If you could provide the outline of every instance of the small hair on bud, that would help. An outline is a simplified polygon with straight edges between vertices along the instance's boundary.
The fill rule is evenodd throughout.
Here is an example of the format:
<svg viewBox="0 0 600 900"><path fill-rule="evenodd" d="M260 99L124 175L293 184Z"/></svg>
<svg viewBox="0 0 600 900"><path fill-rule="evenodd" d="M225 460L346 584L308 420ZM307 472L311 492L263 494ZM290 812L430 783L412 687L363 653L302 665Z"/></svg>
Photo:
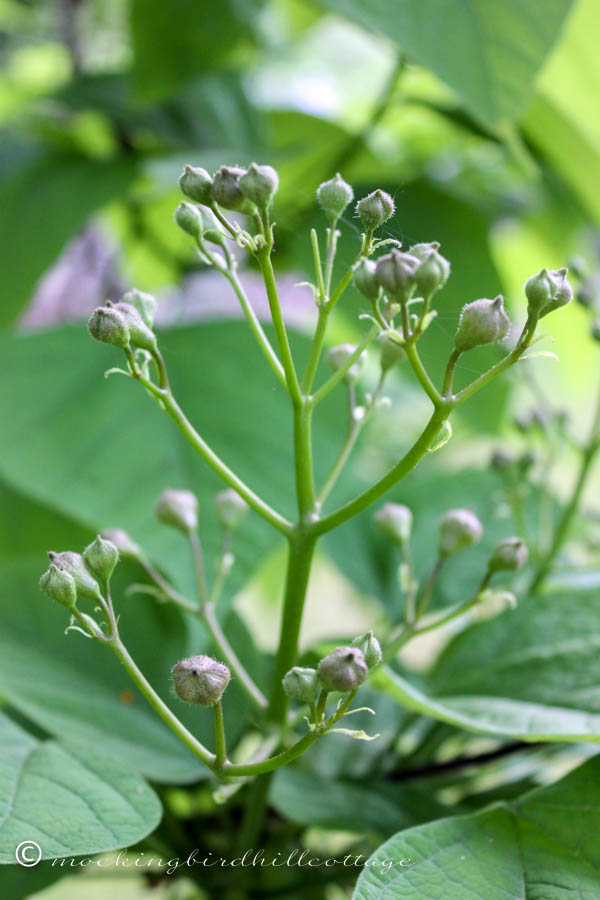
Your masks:
<svg viewBox="0 0 600 900"><path fill-rule="evenodd" d="M145 558L145 556L140 546L132 540L130 536L122 529L106 529L101 532L100 537L114 545L118 551L120 558L139 562Z"/></svg>
<svg viewBox="0 0 600 900"><path fill-rule="evenodd" d="M357 647L361 650L368 668L370 670L380 664L382 660L382 652L380 643L374 635L372 630L358 636L352 640L352 646Z"/></svg>
<svg viewBox="0 0 600 900"><path fill-rule="evenodd" d="M98 535L94 541L83 551L83 558L86 565L91 574L102 582L106 582L110 579L119 560L119 552L116 546L110 541Z"/></svg>
<svg viewBox="0 0 600 900"><path fill-rule="evenodd" d="M233 488L229 488L217 494L215 502L218 518L222 527L227 531L233 530L239 523L248 509L248 505Z"/></svg>
<svg viewBox="0 0 600 900"><path fill-rule="evenodd" d="M556 270L549 270L544 268L525 283L525 293L528 300L528 310L530 314L534 314L541 318L570 302L573 296L573 290L567 279L568 272L567 267Z"/></svg>
<svg viewBox="0 0 600 900"><path fill-rule="evenodd" d="M121 301L135 308L145 325L151 330L153 326L157 306L157 302L153 295L133 288L122 296Z"/></svg>
<svg viewBox="0 0 600 900"><path fill-rule="evenodd" d="M212 178L208 172L202 168L185 165L179 180L179 185L181 190L184 195L193 201L205 205L210 205L211 199L211 192Z"/></svg>
<svg viewBox="0 0 600 900"><path fill-rule="evenodd" d="M399 544L405 543L410 537L412 528L413 516L411 511L407 506L390 502L385 504L381 508L374 516L374 520L377 527L382 534L393 541Z"/></svg>
<svg viewBox="0 0 600 900"><path fill-rule="evenodd" d="M227 666L206 655L197 655L182 660L175 664L171 671L175 692L180 699L186 702L208 707L213 706L221 700L223 694L229 683L231 675Z"/></svg>
<svg viewBox="0 0 600 900"><path fill-rule="evenodd" d="M346 646L336 648L332 653L321 659L318 669L320 680L327 691L347 692L353 690L362 684L368 676L369 670L362 651L358 647Z"/></svg>
<svg viewBox="0 0 600 900"><path fill-rule="evenodd" d="M47 554L51 562L58 568L69 574L74 580L78 595L88 598L96 600L100 597L100 590L97 582L87 569L83 558L80 554L69 551L60 552L58 553L51 551Z"/></svg>
<svg viewBox="0 0 600 900"><path fill-rule="evenodd" d="M376 280L386 293L396 300L408 300L416 288L415 273L420 264L416 257L395 248L391 252L382 256L377 260L375 272Z"/></svg>
<svg viewBox="0 0 600 900"><path fill-rule="evenodd" d="M126 318L119 311L112 307L106 306L99 307L93 312L88 321L88 329L90 334L95 340L124 348L128 347L130 343L130 334Z"/></svg>
<svg viewBox="0 0 600 900"><path fill-rule="evenodd" d="M510 321L504 309L503 296L499 295L494 299L480 299L468 304L463 307L454 339L455 350L461 353L482 345L496 342L503 339L509 333Z"/></svg>
<svg viewBox="0 0 600 900"><path fill-rule="evenodd" d="M244 196L239 184L240 178L246 174L246 170L240 167L221 166L215 173L211 187L211 199L224 208L250 215L256 211L256 206Z"/></svg>
<svg viewBox="0 0 600 900"><path fill-rule="evenodd" d="M283 689L288 696L293 699L303 703L310 703L315 700L320 687L320 682L318 673L316 669L307 667L295 666L288 671L282 680Z"/></svg>
<svg viewBox="0 0 600 900"><path fill-rule="evenodd" d="M122 314L127 324L129 332L131 346L137 347L151 351L156 349L156 337L151 329L146 324L135 306L122 300L115 304L112 308Z"/></svg>
<svg viewBox="0 0 600 900"><path fill-rule="evenodd" d="M354 193L352 187L344 181L344 180L338 172L333 178L321 184L317 189L316 195L318 203L332 226L334 226L348 205L354 199Z"/></svg>
<svg viewBox="0 0 600 900"><path fill-rule="evenodd" d="M441 557L447 557L474 544L479 541L483 533L483 527L477 516L470 509L455 509L445 514L441 520L439 527L440 536L439 553Z"/></svg>
<svg viewBox="0 0 600 900"><path fill-rule="evenodd" d="M196 530L198 522L198 502L196 497L191 491L183 490L165 489L156 502L154 509L157 518L164 524L174 527L187 534Z"/></svg>
<svg viewBox="0 0 600 900"><path fill-rule="evenodd" d="M355 345L345 343L330 349L327 354L327 361L333 370L337 371L344 366L357 349ZM348 385L354 384L358 379L362 373L366 365L368 357L366 349L360 355L356 361L348 370L344 376L344 382Z"/></svg>
<svg viewBox="0 0 600 900"><path fill-rule="evenodd" d="M258 209L265 210L271 206L279 185L279 176L275 169L268 165L259 165L252 162L247 171L239 177L239 188L243 196L249 201L255 204Z"/></svg>
<svg viewBox="0 0 600 900"><path fill-rule="evenodd" d="M450 275L450 263L438 251L440 246L438 242L420 243L412 246L409 251L410 255L415 256L420 262L414 273L417 292L424 297L430 297L445 285Z"/></svg>
<svg viewBox="0 0 600 900"><path fill-rule="evenodd" d="M529 555L527 546L523 540L518 537L510 537L503 540L497 545L490 558L488 564L489 572L508 571L512 571L520 569L527 563Z"/></svg>
<svg viewBox="0 0 600 900"><path fill-rule="evenodd" d="M395 209L395 204L393 198L386 192L379 188L357 202L355 209L356 213L361 220L364 226L367 231L372 231L379 227L393 216Z"/></svg>
<svg viewBox="0 0 600 900"><path fill-rule="evenodd" d="M51 598L65 606L72 609L75 605L77 597L77 591L75 581L71 574L52 563L41 577L39 583L41 589Z"/></svg>

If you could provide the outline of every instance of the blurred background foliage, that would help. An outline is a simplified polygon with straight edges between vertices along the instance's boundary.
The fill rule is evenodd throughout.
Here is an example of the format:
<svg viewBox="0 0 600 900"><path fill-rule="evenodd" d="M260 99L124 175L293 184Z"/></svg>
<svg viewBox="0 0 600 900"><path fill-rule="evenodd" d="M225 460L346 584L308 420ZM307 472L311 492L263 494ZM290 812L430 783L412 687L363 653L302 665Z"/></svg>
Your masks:
<svg viewBox="0 0 600 900"><path fill-rule="evenodd" d="M271 501L291 514L293 494L284 405L242 325L222 322L239 316L229 293L201 265L171 217L180 197L176 181L185 162L212 170L222 163L268 162L280 170L281 186L276 203L277 266L286 316L298 329L293 346L300 357L307 352L304 334L312 319L310 293L295 285L311 276L310 226L325 227L314 201L316 185L339 170L360 195L380 186L392 192L398 205L386 235L406 241L439 240L454 272L438 303L439 314L423 342L426 362L439 378L462 303L503 291L514 323L524 320L523 281L542 266L559 268L577 253L596 266L600 222L599 5L592 0L331 0L220 0L0 0L0 251L2 257L0 443L0 548L4 597L28 596L27 606L4 603L0 692L7 703L43 732L102 742L126 750L133 766L152 780L191 781L201 772L140 703L137 737L119 696L120 672L95 659L86 672L86 685L102 702L102 716L91 714L76 677L87 654L72 635L65 653L60 621L35 592L47 545L80 549L98 528L120 524L142 543L184 590L183 550L151 520L151 505L163 486L192 487L208 509L218 485L133 385L101 379L111 353L91 346L82 322L96 304L132 286L157 293L165 332L162 341L181 404L231 464ZM571 436L585 436L598 381L598 346L589 338L590 316L581 306L573 305L543 322L559 358L525 363L461 412L452 442L393 495L416 510L415 559L419 576L428 569L437 517L451 506L472 505L487 525L486 548L515 528L487 460L499 437L521 450L525 441L513 425L514 415L538 403L569 407ZM396 563L365 517L326 540L309 601L304 644L399 620ZM253 516L239 536L238 561L225 609L233 639L263 685L269 679L230 600L250 575L255 579L237 603L260 646L273 649L283 550ZM339 500L392 460L418 429L427 406L401 366L391 386L393 410L377 419L333 498ZM205 640L174 613L136 601L139 629L126 636L151 680L168 697L167 671L174 657ZM313 753L312 768L319 778L364 777L384 747L350 748L352 760ZM328 401L317 423L318 470L325 474L345 428L342 404ZM477 580L483 549L456 565L436 596L437 604L458 601ZM309 788L296 771L279 777L272 803L301 824L310 824L297 802ZM416 763L458 737L453 728L412 720ZM354 339L360 330L361 299L350 290L333 323L332 340ZM597 585L599 534L578 531L568 566L584 561ZM360 228L350 212L343 219L338 263L347 264L355 256ZM568 489L576 456L567 446L549 477L560 498ZM507 781L529 786L544 750L506 775ZM495 357L489 352L472 354L457 375L466 381ZM391 741L410 716L391 703L385 708ZM247 267L241 274L261 314L266 309L255 272ZM442 800L461 795L474 809L473 787L442 782ZM31 689L30 659L43 645L41 692ZM420 809L408 822L438 814L402 793L397 809ZM594 484L586 493L587 525L599 526ZM211 559L219 542L209 515L202 534ZM149 634L167 636L158 655L149 650ZM18 878L4 896L22 896ZM452 667L451 652L439 672L441 680ZM246 716L243 697L231 701ZM514 685L532 681L521 671ZM537 506L524 514L537 523ZM40 628L29 628L33 608Z"/></svg>

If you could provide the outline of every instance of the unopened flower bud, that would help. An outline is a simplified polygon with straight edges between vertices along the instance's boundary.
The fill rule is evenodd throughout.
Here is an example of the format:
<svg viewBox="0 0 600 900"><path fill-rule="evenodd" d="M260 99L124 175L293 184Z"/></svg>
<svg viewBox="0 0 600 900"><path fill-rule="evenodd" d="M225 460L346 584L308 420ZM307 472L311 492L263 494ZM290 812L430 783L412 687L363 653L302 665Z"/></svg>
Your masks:
<svg viewBox="0 0 600 900"><path fill-rule="evenodd" d="M447 557L458 551L466 548L477 542L481 538L483 531L482 525L478 518L470 509L457 509L448 512L441 520L439 528L440 534L439 553L441 557Z"/></svg>
<svg viewBox="0 0 600 900"><path fill-rule="evenodd" d="M157 305L157 301L151 294L134 289L122 295L121 301L134 307L147 327L153 329L154 321Z"/></svg>
<svg viewBox="0 0 600 900"><path fill-rule="evenodd" d="M77 591L75 581L71 574L52 563L51 563L48 569L41 577L39 583L42 590L50 597L60 603L69 608L74 608L77 597Z"/></svg>
<svg viewBox="0 0 600 900"><path fill-rule="evenodd" d="M510 322L504 308L502 295L498 295L495 299L479 299L468 304L463 307L454 339L454 345L456 350L461 353L482 345L502 340L508 333Z"/></svg>
<svg viewBox="0 0 600 900"><path fill-rule="evenodd" d="M268 165L259 165L252 163L246 173L239 177L239 188L244 197L253 203L261 210L267 209L271 206L279 185L279 176L275 169Z"/></svg>
<svg viewBox="0 0 600 900"><path fill-rule="evenodd" d="M83 558L87 567L94 577L103 582L109 581L119 560L119 552L116 546L110 541L105 539L98 535L94 541L83 551Z"/></svg>
<svg viewBox="0 0 600 900"><path fill-rule="evenodd" d="M132 540L128 534L123 529L107 529L102 531L100 537L111 543L117 548L120 558L139 562L145 558L144 554L140 546Z"/></svg>
<svg viewBox="0 0 600 900"><path fill-rule="evenodd" d="M225 530L229 531L234 529L248 510L248 505L234 489L226 489L218 494L216 498L216 505L217 515L221 525Z"/></svg>
<svg viewBox="0 0 600 900"><path fill-rule="evenodd" d="M490 558L488 564L489 572L506 571L510 571L520 569L526 564L529 555L527 546L524 541L517 537L511 537L503 540L497 545Z"/></svg>
<svg viewBox="0 0 600 900"><path fill-rule="evenodd" d="M357 348L356 346L348 343L344 343L330 349L327 354L327 360L334 371L337 371L345 365L350 357L354 354ZM357 381L366 365L368 356L365 349L359 356L355 363L350 366L343 379L346 384L351 385Z"/></svg>
<svg viewBox="0 0 600 900"><path fill-rule="evenodd" d="M385 504L376 514L374 518L375 523L380 532L388 538L395 542L401 544L407 541L410 537L412 528L413 516L411 511L407 506L390 502Z"/></svg>
<svg viewBox="0 0 600 900"><path fill-rule="evenodd" d="M352 642L352 646L357 647L363 652L364 659L369 670L377 666L382 660L382 652L380 643L371 630L354 638Z"/></svg>
<svg viewBox="0 0 600 900"><path fill-rule="evenodd" d="M320 686L319 674L315 668L295 666L288 671L282 680L282 684L285 692L289 697L303 703L310 703L314 701Z"/></svg>
<svg viewBox="0 0 600 900"><path fill-rule="evenodd" d="M509 470L516 462L516 458L510 451L503 448L497 448L493 453L490 462L491 468L500 473L503 473Z"/></svg>
<svg viewBox="0 0 600 900"><path fill-rule="evenodd" d="M361 220L367 231L372 231L389 220L394 213L395 208L394 199L386 192L378 189L357 202L355 209L357 214Z"/></svg>
<svg viewBox="0 0 600 900"><path fill-rule="evenodd" d="M444 286L450 274L450 263L438 252L440 244L437 242L415 244L410 249L410 255L414 256L421 261L414 274L417 291L421 296L428 297Z"/></svg>
<svg viewBox="0 0 600 900"><path fill-rule="evenodd" d="M410 297L415 287L414 273L419 265L419 260L410 254L404 253L397 249L393 249L390 253L383 255L377 260L375 273L377 281L389 295L396 299L405 300Z"/></svg>
<svg viewBox="0 0 600 900"><path fill-rule="evenodd" d="M140 348L151 351L156 349L156 337L153 332L144 321L135 306L123 301L120 301L112 307L124 316L129 332L131 346Z"/></svg>
<svg viewBox="0 0 600 900"><path fill-rule="evenodd" d="M319 664L318 671L320 679L326 690L331 691L347 692L353 690L365 681L368 676L368 668L363 654L359 647L343 646L337 648L331 653L322 659Z"/></svg>
<svg viewBox="0 0 600 900"><path fill-rule="evenodd" d="M209 173L203 168L185 165L183 172L179 180L179 186L184 195L195 202L205 205L209 205L211 201L211 191L212 179Z"/></svg>
<svg viewBox="0 0 600 900"><path fill-rule="evenodd" d="M380 292L380 286L375 276L376 265L374 261L363 258L353 267L353 280L356 287L366 298L372 302L376 300Z"/></svg>
<svg viewBox="0 0 600 900"><path fill-rule="evenodd" d="M534 314L541 318L558 308L565 305L572 299L573 293L572 288L567 279L568 270L564 268L557 270L543 269L527 281L525 285L525 292L529 303L528 308L529 312Z"/></svg>
<svg viewBox="0 0 600 900"><path fill-rule="evenodd" d="M393 338L390 334L385 333L380 336L379 341L381 350L380 359L381 371L386 372L402 359L406 356L405 352L401 343Z"/></svg>
<svg viewBox="0 0 600 900"><path fill-rule="evenodd" d="M352 202L354 195L352 187L344 181L338 172L333 178L321 184L317 190L317 200L331 225L334 225L342 214L349 203Z"/></svg>
<svg viewBox="0 0 600 900"><path fill-rule="evenodd" d="M223 208L249 214L256 211L255 205L245 197L240 188L239 179L246 174L246 170L238 167L221 166L215 174L211 188L211 198Z"/></svg>
<svg viewBox="0 0 600 900"><path fill-rule="evenodd" d="M201 237L203 229L203 221L199 207L185 201L180 203L175 210L174 215L175 222L184 232L197 239Z"/></svg>
<svg viewBox="0 0 600 900"><path fill-rule="evenodd" d="M221 700L222 696L230 681L230 671L227 666L206 655L196 655L182 660L174 665L171 671L177 696L183 701L209 707L214 705Z"/></svg>
<svg viewBox="0 0 600 900"><path fill-rule="evenodd" d="M77 553L68 551L58 553L54 552L48 552L49 560L58 568L67 573L73 578L78 595L92 599L98 599L100 595L99 587L95 579L87 569L82 556Z"/></svg>
<svg viewBox="0 0 600 900"><path fill-rule="evenodd" d="M88 329L92 337L97 340L123 348L129 346L130 340L130 335L126 319L120 312L112 307L98 307L92 314L88 321Z"/></svg>
<svg viewBox="0 0 600 900"><path fill-rule="evenodd" d="M196 496L191 491L166 489L162 492L155 505L155 514L162 523L177 528L186 534L197 529L197 522L198 502Z"/></svg>

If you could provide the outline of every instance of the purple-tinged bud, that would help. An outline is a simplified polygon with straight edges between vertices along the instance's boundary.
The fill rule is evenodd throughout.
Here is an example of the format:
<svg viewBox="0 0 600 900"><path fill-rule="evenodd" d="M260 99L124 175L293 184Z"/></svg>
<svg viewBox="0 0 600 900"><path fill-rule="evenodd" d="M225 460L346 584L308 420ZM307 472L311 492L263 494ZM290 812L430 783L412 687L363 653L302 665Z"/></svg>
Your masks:
<svg viewBox="0 0 600 900"><path fill-rule="evenodd" d="M116 546L110 541L105 539L98 535L94 541L83 551L83 558L86 565L91 574L101 582L105 582L110 579L119 560L119 552Z"/></svg>
<svg viewBox="0 0 600 900"><path fill-rule="evenodd" d="M69 574L74 580L77 594L95 600L100 597L100 590L96 580L92 576L86 567L83 557L78 553L67 551L57 553L52 551L47 554L50 560L56 567Z"/></svg>
<svg viewBox="0 0 600 900"><path fill-rule="evenodd" d="M375 637L371 630L354 638L352 642L352 647L358 647L363 654L367 666L370 671L382 662L382 652L380 643Z"/></svg>
<svg viewBox="0 0 600 900"><path fill-rule="evenodd" d="M390 253L383 255L377 260L375 274L377 281L383 288L385 292L395 299L404 300L409 299L415 288L415 272L419 264L419 260L410 254L404 253L397 249L393 249Z"/></svg>
<svg viewBox="0 0 600 900"><path fill-rule="evenodd" d="M120 301L112 307L122 314L126 321L129 332L131 346L140 348L151 351L156 349L156 337L153 332L146 324L142 318L136 307L126 302Z"/></svg>
<svg viewBox="0 0 600 900"><path fill-rule="evenodd" d="M208 707L213 706L221 700L223 694L229 683L231 675L227 666L206 655L196 655L182 660L175 664L171 670L176 694L183 701Z"/></svg>
<svg viewBox="0 0 600 900"><path fill-rule="evenodd" d="M343 646L337 648L331 653L322 659L319 664L318 671L320 679L326 690L331 691L346 692L356 689L368 678L368 668L362 651L358 647Z"/></svg>
<svg viewBox="0 0 600 900"><path fill-rule="evenodd" d="M219 493L216 498L216 509L218 518L221 525L226 531L231 531L238 525L248 509L248 505L234 489L230 488Z"/></svg>
<svg viewBox="0 0 600 900"><path fill-rule="evenodd" d="M135 308L145 325L151 330L153 326L157 305L157 301L151 294L134 289L124 294L120 301Z"/></svg>
<svg viewBox="0 0 600 900"><path fill-rule="evenodd" d="M239 188L244 197L253 203L261 210L266 210L271 206L279 185L279 176L275 169L268 165L258 165L252 162L247 172L239 177Z"/></svg>
<svg viewBox="0 0 600 900"><path fill-rule="evenodd" d="M380 286L375 276L376 266L374 261L367 259L363 257L353 268L353 281L356 287L366 298L372 302L378 298L380 291Z"/></svg>
<svg viewBox="0 0 600 900"><path fill-rule="evenodd" d="M185 165L183 172L179 180L179 186L184 195L195 202L205 205L210 205L211 199L211 191L212 179L209 173L203 168Z"/></svg>
<svg viewBox="0 0 600 900"><path fill-rule="evenodd" d="M567 279L568 269L564 268L557 270L549 270L544 268L540 272L528 279L525 285L525 291L528 301L528 310L530 314L536 315L540 318L565 305L572 299L573 291L571 286Z"/></svg>
<svg viewBox="0 0 600 900"><path fill-rule="evenodd" d="M77 591L75 581L71 574L52 563L51 563L48 569L41 577L39 583L42 590L50 597L68 608L74 608L77 597Z"/></svg>
<svg viewBox="0 0 600 900"><path fill-rule="evenodd" d="M248 214L256 212L256 206L244 196L240 188L239 181L242 176L246 174L246 170L238 167L221 166L215 174L211 188L211 198L223 208Z"/></svg>
<svg viewBox="0 0 600 900"><path fill-rule="evenodd" d="M320 687L320 682L318 673L316 669L307 667L295 666L288 671L282 680L283 689L288 696L293 699L303 703L310 703L315 700Z"/></svg>
<svg viewBox="0 0 600 900"><path fill-rule="evenodd" d="M128 347L130 342L130 334L126 319L119 311L112 307L98 307L92 314L88 322L88 330L92 337L98 341L114 345L123 348Z"/></svg>
<svg viewBox="0 0 600 900"><path fill-rule="evenodd" d="M106 541L110 542L117 548L120 558L140 562L146 558L140 546L132 540L128 534L123 529L107 529L102 531L100 536Z"/></svg>
<svg viewBox="0 0 600 900"><path fill-rule="evenodd" d="M479 346L502 340L508 333L510 321L504 309L503 296L499 295L494 299L479 299L468 304L463 307L454 339L455 349L460 353L467 351Z"/></svg>
<svg viewBox="0 0 600 900"><path fill-rule="evenodd" d="M316 194L318 203L332 226L334 226L350 202L352 202L354 195L352 187L344 181L338 172L333 178L321 184L318 188Z"/></svg>
<svg viewBox="0 0 600 900"><path fill-rule="evenodd" d="M385 504L376 514L374 518L375 523L380 532L388 538L397 543L402 544L409 540L412 528L413 518L412 512L407 506L390 502Z"/></svg>
<svg viewBox="0 0 600 900"><path fill-rule="evenodd" d="M162 523L175 527L186 534L196 530L198 522L198 502L196 497L191 491L166 489L162 493L156 502L154 510L157 517Z"/></svg>
<svg viewBox="0 0 600 900"><path fill-rule="evenodd" d="M409 254L420 260L420 264L415 271L414 276L417 292L424 297L429 297L446 284L451 270L450 263L438 251L440 246L438 242L416 244L410 248Z"/></svg>
<svg viewBox="0 0 600 900"><path fill-rule="evenodd" d="M378 189L357 202L355 209L356 213L361 220L367 231L372 231L390 219L394 213L395 209L394 199L386 192Z"/></svg>
<svg viewBox="0 0 600 900"><path fill-rule="evenodd" d="M488 564L489 572L508 571L518 570L523 567L527 562L529 555L527 546L523 540L517 537L511 537L503 540L497 545L490 558Z"/></svg>
<svg viewBox="0 0 600 900"><path fill-rule="evenodd" d="M337 371L345 365L350 357L354 354L357 348L356 346L348 343L344 343L330 349L327 354L327 361L333 370ZM347 385L352 385L357 381L366 365L368 356L366 350L361 353L356 361L350 367L343 379Z"/></svg>
<svg viewBox="0 0 600 900"><path fill-rule="evenodd" d="M483 528L479 519L470 509L457 509L448 512L441 520L439 528L440 534L439 553L441 557L447 557L476 543L482 536Z"/></svg>

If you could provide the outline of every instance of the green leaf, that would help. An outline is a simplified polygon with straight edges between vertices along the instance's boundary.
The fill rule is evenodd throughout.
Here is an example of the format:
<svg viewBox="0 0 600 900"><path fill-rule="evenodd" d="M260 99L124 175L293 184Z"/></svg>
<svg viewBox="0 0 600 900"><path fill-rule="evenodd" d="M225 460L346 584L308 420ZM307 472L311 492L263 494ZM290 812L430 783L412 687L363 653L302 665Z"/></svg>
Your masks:
<svg viewBox="0 0 600 900"><path fill-rule="evenodd" d="M464 900L468 897L474 900L589 900L597 895L600 846L598 841L600 760L596 757L572 772L556 784L531 791L512 804L499 804L478 814L442 820L398 833L380 847L371 857L360 876L353 896L354 900L435 900Z"/></svg>
<svg viewBox="0 0 600 900"><path fill-rule="evenodd" d="M83 854L92 854L129 846L149 834L159 823L161 816L160 802L152 790L126 766L103 749L49 740L37 740L0 713L0 739L3 749L0 771L0 863L15 863L15 848L23 841L35 841L41 849L43 859Z"/></svg>
<svg viewBox="0 0 600 900"><path fill-rule="evenodd" d="M50 154L32 161L21 169L8 175L0 185L0 206L3 212L0 227L0 244L3 250L3 302L0 312L0 328L8 325L17 317L25 303L30 299L37 280L55 260L69 239L75 235L92 213L115 198L124 194L134 178L136 167L135 159L119 159L107 162L66 155Z"/></svg>
<svg viewBox="0 0 600 900"><path fill-rule="evenodd" d="M563 22L571 5L570 0L550 0L543 4L530 0L437 0L425 4L417 0L405 0L401 3L390 4L389 0L319 0L322 6L345 15L369 30L382 34L398 44L401 51L431 70L456 92L466 106L485 124L496 127L516 118L523 112L532 94L534 78L560 33Z"/></svg>

